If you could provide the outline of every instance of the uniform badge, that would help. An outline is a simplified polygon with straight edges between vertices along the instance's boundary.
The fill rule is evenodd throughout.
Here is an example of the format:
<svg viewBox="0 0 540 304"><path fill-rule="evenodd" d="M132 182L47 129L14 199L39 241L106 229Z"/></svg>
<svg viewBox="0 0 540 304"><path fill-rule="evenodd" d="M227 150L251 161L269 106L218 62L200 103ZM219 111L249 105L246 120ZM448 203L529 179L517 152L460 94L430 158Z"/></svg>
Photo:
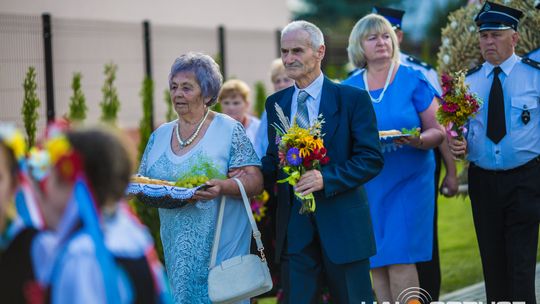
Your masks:
<svg viewBox="0 0 540 304"><path fill-rule="evenodd" d="M522 121L525 125L529 123L530 119L530 113L525 106L523 112L522 110L521 119Z"/></svg>

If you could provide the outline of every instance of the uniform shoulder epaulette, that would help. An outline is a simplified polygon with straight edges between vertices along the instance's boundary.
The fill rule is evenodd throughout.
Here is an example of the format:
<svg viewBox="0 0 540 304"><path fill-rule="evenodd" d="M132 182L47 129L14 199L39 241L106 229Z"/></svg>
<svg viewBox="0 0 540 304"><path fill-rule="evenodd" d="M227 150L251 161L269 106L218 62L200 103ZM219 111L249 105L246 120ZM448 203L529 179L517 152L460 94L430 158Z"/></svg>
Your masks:
<svg viewBox="0 0 540 304"><path fill-rule="evenodd" d="M428 70L434 69L433 68L433 67L427 63L422 61L421 60L410 55L408 55L406 59L407 61L416 65L422 66L424 68Z"/></svg>
<svg viewBox="0 0 540 304"><path fill-rule="evenodd" d="M540 69L540 62L538 62L532 59L525 57L520 60L525 64L526 64L533 67L537 69Z"/></svg>
<svg viewBox="0 0 540 304"><path fill-rule="evenodd" d="M468 70L466 74L466 76L469 76L480 70L482 68L482 64L479 65L473 68Z"/></svg>

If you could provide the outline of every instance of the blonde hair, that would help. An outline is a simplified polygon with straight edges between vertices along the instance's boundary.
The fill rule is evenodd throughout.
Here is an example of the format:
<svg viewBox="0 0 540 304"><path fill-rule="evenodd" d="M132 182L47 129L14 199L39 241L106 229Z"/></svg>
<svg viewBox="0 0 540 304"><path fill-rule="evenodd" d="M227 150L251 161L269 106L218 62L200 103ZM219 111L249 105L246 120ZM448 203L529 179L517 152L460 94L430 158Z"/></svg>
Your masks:
<svg viewBox="0 0 540 304"><path fill-rule="evenodd" d="M250 103L249 97L250 93L250 89L248 85L243 81L236 79L232 79L225 82L222 87L219 93L218 98L218 102L221 102L225 98L233 96L238 94L246 103Z"/></svg>
<svg viewBox="0 0 540 304"><path fill-rule="evenodd" d="M349 37L349 44L347 48L349 60L356 68L365 68L367 65L367 60L365 57L365 52L362 46L362 41L365 40L368 35L373 34L389 33L391 39L393 51L392 56L392 60L399 63L399 45L397 37L390 23L382 16L375 14L368 14L358 21L353 28Z"/></svg>
<svg viewBox="0 0 540 304"><path fill-rule="evenodd" d="M284 65L282 59L278 58L272 61L270 72L271 74L271 81L274 82L275 82L277 77L282 74L286 74L285 66Z"/></svg>

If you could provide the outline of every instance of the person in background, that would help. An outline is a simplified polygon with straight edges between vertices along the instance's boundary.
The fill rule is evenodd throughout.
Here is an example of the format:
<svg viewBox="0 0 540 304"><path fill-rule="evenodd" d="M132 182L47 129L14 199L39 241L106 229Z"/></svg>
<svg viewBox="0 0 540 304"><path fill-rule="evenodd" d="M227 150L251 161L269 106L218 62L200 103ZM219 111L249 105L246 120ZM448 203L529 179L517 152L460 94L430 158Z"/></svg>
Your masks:
<svg viewBox="0 0 540 304"><path fill-rule="evenodd" d="M429 293L433 300L437 300L440 294L441 278L439 253L438 238L438 207L437 205L439 192L447 197L453 196L457 193L458 187L458 181L456 164L445 140L435 149L433 149L435 158L435 177L434 175L435 206L433 228L433 250L432 259L429 261L417 263L417 267L420 285L420 287L424 289ZM405 53L400 48L400 63L410 67L421 72L440 96L442 93L442 89L439 82L437 72L428 64L416 58ZM401 45L404 35L402 28L402 22L405 11L391 8L374 6L373 12L386 18L390 23L396 34L398 40L398 44ZM442 184L440 183L441 161L442 160L446 169Z"/></svg>
<svg viewBox="0 0 540 304"><path fill-rule="evenodd" d="M218 97L218 101L221 105L222 113L228 115L232 118L240 122L245 127L246 134L255 147L258 140L260 140L257 136L261 121L259 119L249 114L251 106L250 97L250 90L248 85L242 81L237 79L233 79L225 82L221 88Z"/></svg>
<svg viewBox="0 0 540 304"><path fill-rule="evenodd" d="M466 81L472 93L476 94L484 102L479 111L468 123L468 133L464 140L449 138L451 151L457 157L467 156L470 163L468 174L469 189L474 223L481 257L487 298L487 302L516 301L532 304L537 302L535 291L535 274L540 215L540 66L528 58L519 58L514 51L519 39L518 24L523 13L510 7L486 1L475 19L478 29L480 53L486 62L469 71Z"/></svg>
<svg viewBox="0 0 540 304"><path fill-rule="evenodd" d="M526 57L539 63L540 66L540 46L523 56ZM534 4L536 9L540 9L540 0L536 0Z"/></svg>
<svg viewBox="0 0 540 304"><path fill-rule="evenodd" d="M391 25L384 17L374 14L369 14L358 21L350 34L348 50L350 61L362 71L342 82L368 91L375 111L379 130L408 129L420 128L420 134L400 138L383 145L384 167L380 174L365 185L373 222L377 251L376 255L370 259L375 292L379 302L386 301L395 302L399 294L407 288L420 286L415 263L432 260L432 252L434 204L434 181L433 177L435 166L432 149L440 145L444 138L442 127L436 121L435 114L438 107L437 93L421 73L399 62L399 46L396 35Z"/></svg>
<svg viewBox="0 0 540 304"><path fill-rule="evenodd" d="M268 135L269 143L266 154L262 161L265 185L270 188L285 175L279 167L278 144L276 140L276 132L272 125L280 124L275 105L279 105L290 121L296 120L300 128L308 128L321 114L325 120L322 129L323 139L330 161L318 170L308 170L300 178L294 189L287 183L278 183L276 261L280 262L285 303L315 303L319 300L321 286L324 278L336 303L371 303L373 299L369 269L369 258L375 251L369 209L363 185L379 173L383 165L374 112L367 93L352 87L334 83L323 75L321 65L326 50L323 35L318 27L306 21L295 21L288 24L281 33L281 48L282 60L288 76L295 80L295 85L277 92L267 98L266 107L268 115ZM316 200L316 210L311 214L299 214L301 202L294 198L293 190L305 195L313 193Z"/></svg>
<svg viewBox="0 0 540 304"><path fill-rule="evenodd" d="M291 86L294 84L294 80L288 77L286 73L285 68L280 57L271 62L270 74L273 87L274 93ZM258 156L261 158L265 155L268 146L267 127L267 114L265 110L261 116L261 122L257 136L257 144L254 146Z"/></svg>

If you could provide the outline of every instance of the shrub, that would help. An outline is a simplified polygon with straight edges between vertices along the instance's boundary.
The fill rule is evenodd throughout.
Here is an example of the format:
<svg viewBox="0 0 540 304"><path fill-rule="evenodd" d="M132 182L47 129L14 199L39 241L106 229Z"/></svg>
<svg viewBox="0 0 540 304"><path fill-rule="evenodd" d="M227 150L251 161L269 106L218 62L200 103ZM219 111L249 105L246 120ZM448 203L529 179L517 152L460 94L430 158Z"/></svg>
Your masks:
<svg viewBox="0 0 540 304"><path fill-rule="evenodd" d="M83 122L86 117L87 106L85 100L85 96L81 88L81 80L82 76L81 73L74 73L73 76L72 83L71 87L73 91L73 95L70 98L69 112L67 116L69 120L77 122Z"/></svg>
<svg viewBox="0 0 540 304"><path fill-rule="evenodd" d="M114 85L114 81L116 77L117 66L112 63L105 65L104 73L105 75L105 82L102 88L103 98L102 102L100 104L102 112L101 120L107 123L116 124L117 117L120 106L120 102L118 96L116 87Z"/></svg>
<svg viewBox="0 0 540 304"><path fill-rule="evenodd" d="M28 149L35 145L35 141L37 128L36 123L39 118L38 109L41 103L36 93L37 84L36 83L36 76L35 67L29 67L23 84L24 92L24 98L21 112L23 117L24 124L27 136L27 145Z"/></svg>

